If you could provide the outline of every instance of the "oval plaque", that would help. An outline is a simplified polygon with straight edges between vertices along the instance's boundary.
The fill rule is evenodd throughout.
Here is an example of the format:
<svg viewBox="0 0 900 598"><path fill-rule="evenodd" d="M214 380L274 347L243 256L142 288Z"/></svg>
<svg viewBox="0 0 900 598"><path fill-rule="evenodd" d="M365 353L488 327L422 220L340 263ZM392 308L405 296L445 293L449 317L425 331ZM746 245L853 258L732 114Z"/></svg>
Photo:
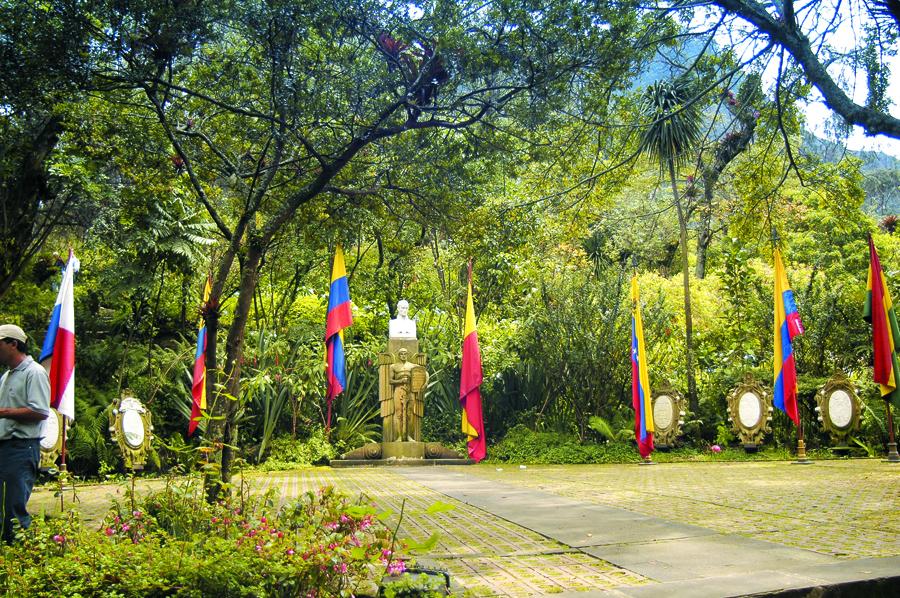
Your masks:
<svg viewBox="0 0 900 598"><path fill-rule="evenodd" d="M657 397L653 407L653 412L654 424L659 427L664 429L668 428L672 424L674 417L674 404L672 398L667 395L661 395Z"/></svg>
<svg viewBox="0 0 900 598"><path fill-rule="evenodd" d="M145 436L144 423L139 413L135 410L128 410L123 412L122 417L122 428L124 435L125 442L130 446L134 448L139 448L143 444Z"/></svg>
<svg viewBox="0 0 900 598"><path fill-rule="evenodd" d="M747 428L754 428L759 422L762 414L761 410L760 399L753 392L746 392L739 398L738 409L738 414L741 424Z"/></svg>
<svg viewBox="0 0 900 598"><path fill-rule="evenodd" d="M828 397L828 414L834 426L838 428L846 428L851 424L853 416L853 407L851 398L845 390L841 389L837 389Z"/></svg>
<svg viewBox="0 0 900 598"><path fill-rule="evenodd" d="M42 429L42 437L40 441L41 448L47 451L53 450L56 446L59 440L60 428L59 423L59 419L54 412L51 412L50 416L43 420Z"/></svg>

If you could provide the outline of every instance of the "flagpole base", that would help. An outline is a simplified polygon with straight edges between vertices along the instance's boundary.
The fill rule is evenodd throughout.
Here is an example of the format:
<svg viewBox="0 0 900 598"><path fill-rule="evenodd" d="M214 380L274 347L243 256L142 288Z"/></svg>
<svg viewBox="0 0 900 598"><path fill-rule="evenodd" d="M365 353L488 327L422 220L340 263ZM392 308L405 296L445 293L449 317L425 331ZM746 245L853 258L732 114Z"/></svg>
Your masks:
<svg viewBox="0 0 900 598"><path fill-rule="evenodd" d="M897 449L897 442L892 442L887 445L888 449L886 461L893 463L900 463L900 454Z"/></svg>
<svg viewBox="0 0 900 598"><path fill-rule="evenodd" d="M792 464L805 465L811 464L814 462L807 458L806 452L805 441L800 439L797 444L797 456L796 460L792 462Z"/></svg>

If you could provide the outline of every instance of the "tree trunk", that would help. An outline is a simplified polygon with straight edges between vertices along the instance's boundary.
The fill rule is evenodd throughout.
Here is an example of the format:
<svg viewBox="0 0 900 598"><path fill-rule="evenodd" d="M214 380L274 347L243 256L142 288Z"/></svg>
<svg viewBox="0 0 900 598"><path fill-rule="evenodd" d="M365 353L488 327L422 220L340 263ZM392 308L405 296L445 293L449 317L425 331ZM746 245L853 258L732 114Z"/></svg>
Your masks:
<svg viewBox="0 0 900 598"><path fill-rule="evenodd" d="M231 480L231 470L234 457L234 448L237 443L238 431L235 419L240 400L241 387L240 380L245 332L258 280L258 269L263 253L263 242L257 237L250 240L246 257L243 263L237 303L226 342L226 361L224 370L227 376L226 389L229 396L222 403L221 412L224 416L223 443L221 457L221 489L227 488Z"/></svg>
<svg viewBox="0 0 900 598"><path fill-rule="evenodd" d="M697 260L695 268L695 273L697 278L703 280L705 276L708 249L712 239L711 225L713 204L714 189L719 177L718 173L712 168L708 168L703 175L704 199L698 232L697 251Z"/></svg>
<svg viewBox="0 0 900 598"><path fill-rule="evenodd" d="M685 326L686 342L686 361L687 391L690 410L696 414L698 410L698 403L693 366L692 322L688 255L687 232L687 225L677 187L674 161L668 160L670 180L678 217L680 233L680 242L682 249L682 265L684 296Z"/></svg>
<svg viewBox="0 0 900 598"><path fill-rule="evenodd" d="M208 411L214 411L217 401L221 399L216 393L218 377L217 348L217 339L219 316L218 306L213 300L203 307L206 330L206 350L205 355L206 377L205 381ZM204 485L207 502L212 503L218 498L219 487L215 480L219 478L207 469L204 473ZM206 430L207 437L211 437L211 433L215 425L212 421L208 421Z"/></svg>

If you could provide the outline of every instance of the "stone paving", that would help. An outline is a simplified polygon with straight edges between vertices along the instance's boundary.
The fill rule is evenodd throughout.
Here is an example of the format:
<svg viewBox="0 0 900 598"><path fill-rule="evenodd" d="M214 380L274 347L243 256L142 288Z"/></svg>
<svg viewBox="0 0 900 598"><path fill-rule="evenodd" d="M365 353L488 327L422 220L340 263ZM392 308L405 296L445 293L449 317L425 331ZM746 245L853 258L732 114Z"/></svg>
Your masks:
<svg viewBox="0 0 900 598"><path fill-rule="evenodd" d="M615 466L577 466L480 467L472 472L486 479L542 490L586 502L617 507L682 523L697 525L722 533L730 533L847 559L900 555L900 466L874 460L819 461L811 465L795 465L788 462L676 463L641 467Z"/></svg>
<svg viewBox="0 0 900 598"><path fill-rule="evenodd" d="M254 480L254 490L262 492L275 488L283 502L324 485L332 485L353 496L365 496L380 508L393 510L390 526L395 525L405 498L404 515L398 536L421 542L435 532L441 534L437 546L425 557L429 564L448 571L456 586L473 596L527 596L551 594L566 591L585 591L646 583L645 578L502 519L485 511L457 501L400 476L390 468L332 469L318 469L273 473ZM438 501L454 505L454 510L433 514L425 512L429 506Z"/></svg>

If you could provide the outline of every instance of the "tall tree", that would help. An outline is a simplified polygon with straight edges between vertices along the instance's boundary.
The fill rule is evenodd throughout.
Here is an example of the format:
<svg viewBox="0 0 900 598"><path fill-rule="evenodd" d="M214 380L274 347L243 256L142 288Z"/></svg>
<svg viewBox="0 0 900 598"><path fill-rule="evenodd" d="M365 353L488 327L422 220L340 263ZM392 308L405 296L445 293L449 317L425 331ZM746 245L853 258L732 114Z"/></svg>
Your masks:
<svg viewBox="0 0 900 598"><path fill-rule="evenodd" d="M64 177L52 173L51 164L61 138L68 125L69 112L67 107L88 84L90 46L93 36L88 12L91 2L63 1L44 3L12 0L0 4L0 145L0 298L4 295L29 261L42 247L53 230L71 216L84 192L75 185L68 185Z"/></svg>
<svg viewBox="0 0 900 598"><path fill-rule="evenodd" d="M641 151L659 163L660 173L667 172L678 217L682 262L686 345L686 370L689 404L692 411L697 412L698 402L693 365L693 344L687 226L686 214L678 190L676 168L683 166L693 157L692 153L701 137L701 123L698 105L695 101L691 81L684 77L672 80L656 82L647 87L643 95L642 111L649 122L642 134L640 142Z"/></svg>
<svg viewBox="0 0 900 598"><path fill-rule="evenodd" d="M320 1L243 2L215 8L200 2L140 5L112 14L105 77L112 85L135 91L120 100L143 105L169 140L174 176L206 208L223 244L217 255L213 288L205 313L209 334L207 369L214 414L219 416L210 427L211 440L222 443L221 481L229 482L237 402L225 397L239 397L244 336L264 255L290 222L329 231L332 239L353 240L341 227L353 213L379 203L403 201L399 209L416 209L413 178L403 190L379 165L385 157L408 149L400 140L413 140L421 149L465 138L462 132L510 117L539 119L541 112L564 101L567 90L584 69L606 67L613 77L627 76L637 55L622 39L636 39L645 26L630 3L611 6L565 2L525 4L458 2L395 6L380 2ZM235 305L230 306L224 365L216 363L215 341L231 275L237 276ZM456 212L463 206L446 205L447 211ZM215 386L220 371L223 387Z"/></svg>

